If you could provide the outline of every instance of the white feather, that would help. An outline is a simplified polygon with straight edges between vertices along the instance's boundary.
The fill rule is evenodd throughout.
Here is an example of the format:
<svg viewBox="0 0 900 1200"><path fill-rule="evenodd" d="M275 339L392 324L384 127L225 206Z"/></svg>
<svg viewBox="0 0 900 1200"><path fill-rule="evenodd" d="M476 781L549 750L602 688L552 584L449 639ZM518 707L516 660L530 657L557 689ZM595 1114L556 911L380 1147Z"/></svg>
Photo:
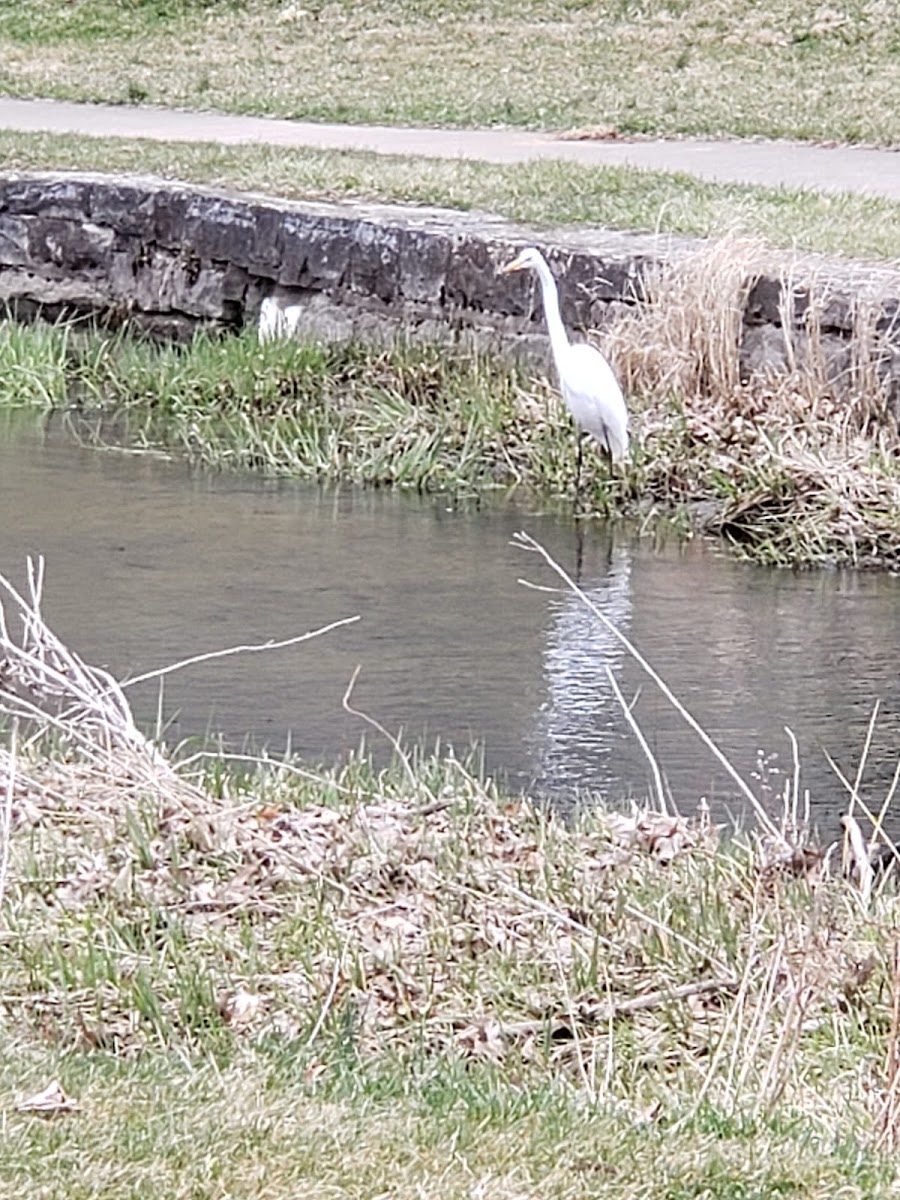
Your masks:
<svg viewBox="0 0 900 1200"><path fill-rule="evenodd" d="M566 349L562 364L557 360L557 366L563 398L578 425L597 439L608 451L613 461L621 461L628 451L628 417L624 398L611 366L597 349L587 344L570 344Z"/></svg>

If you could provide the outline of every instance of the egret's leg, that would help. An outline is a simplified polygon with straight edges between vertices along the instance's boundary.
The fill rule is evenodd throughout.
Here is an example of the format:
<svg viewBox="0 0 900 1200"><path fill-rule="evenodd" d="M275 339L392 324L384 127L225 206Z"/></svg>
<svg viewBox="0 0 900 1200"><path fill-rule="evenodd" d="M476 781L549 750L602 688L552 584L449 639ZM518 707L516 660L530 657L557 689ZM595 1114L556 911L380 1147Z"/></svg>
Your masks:
<svg viewBox="0 0 900 1200"><path fill-rule="evenodd" d="M608 470L611 475L614 471L615 467L615 461L612 448L610 444L608 431L604 428L604 443L608 464Z"/></svg>
<svg viewBox="0 0 900 1200"><path fill-rule="evenodd" d="M583 430L577 428L576 433L577 444L576 465L575 492L575 500L574 500L576 512L580 509L581 489L581 483L583 463L583 453L584 439L587 436Z"/></svg>
<svg viewBox="0 0 900 1200"><path fill-rule="evenodd" d="M608 433L604 428L604 438L602 448L604 452L606 460L608 476L612 479L616 474L616 465L609 439Z"/></svg>
<svg viewBox="0 0 900 1200"><path fill-rule="evenodd" d="M575 561L574 578L576 583L580 582L582 573L584 548L584 526L583 522L576 520L575 525Z"/></svg>

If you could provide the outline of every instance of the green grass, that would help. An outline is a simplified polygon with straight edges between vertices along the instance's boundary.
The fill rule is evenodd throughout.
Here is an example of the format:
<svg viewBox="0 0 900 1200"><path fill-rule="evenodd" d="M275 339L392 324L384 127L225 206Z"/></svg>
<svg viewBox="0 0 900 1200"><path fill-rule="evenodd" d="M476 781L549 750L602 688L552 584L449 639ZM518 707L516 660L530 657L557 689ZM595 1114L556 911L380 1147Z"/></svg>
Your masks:
<svg viewBox="0 0 900 1200"><path fill-rule="evenodd" d="M900 117L893 102L900 63L900 36L890 8L878 0L856 0L830 7L797 0L784 4L662 0L596 5L577 0L495 0L489 5L432 0L381 0L375 3L252 0L245 4L167 0L74 0L62 7L53 0L0 4L0 86L7 94L213 108L307 119L461 126L610 127L624 134L688 134L818 138L892 145L900 141Z"/></svg>
<svg viewBox="0 0 900 1200"><path fill-rule="evenodd" d="M258 471L270 476L407 488L500 503L516 488L544 502L572 506L576 495L576 431L553 386L545 378L529 376L496 358L434 346L315 345L289 339L260 345L253 328L231 338L198 334L187 347L161 346L120 334L6 324L0 331L0 406L68 409L81 438L176 449L193 462L217 469ZM633 440L628 462L612 472L588 440L578 502L583 515L638 517L645 527L674 520L687 533L700 513L707 527L725 533L741 554L768 565L795 566L846 564L894 569L900 562L900 487L894 418L870 377L861 378L851 401L832 398L816 375L785 380L778 388L740 387L732 364L706 388L697 382L708 371L698 348L706 343L732 357L735 349L717 327L720 316L708 290L698 306L690 278L685 292L611 329L608 349L627 383ZM719 298L727 321L736 309L725 290ZM672 332L694 348L686 357ZM735 264L740 250L734 242L726 252Z"/></svg>
<svg viewBox="0 0 900 1200"><path fill-rule="evenodd" d="M503 165L416 159L367 153L168 143L55 135L33 135L0 131L0 157L6 170L92 170L154 174L167 179L264 192L288 198L401 202L496 213L533 226L579 225L711 237L734 233L765 238L771 245L834 253L856 258L891 259L900 257L900 204L858 195L705 183L687 176L625 168L590 168L555 162Z"/></svg>
<svg viewBox="0 0 900 1200"><path fill-rule="evenodd" d="M348 479L361 483L465 493L522 486L548 496L568 494L574 486L573 430L548 392L528 395L521 375L498 361L467 353L449 357L443 347L427 347L382 351L354 343L324 347L292 342L260 347L252 330L235 340L196 339L188 352L129 344L112 356L110 375L97 381L102 395L120 409L132 440L178 446L193 460L212 467L260 470L267 474L316 479ZM608 480L597 456L592 456L586 477L602 494L622 487Z"/></svg>
<svg viewBox="0 0 900 1200"><path fill-rule="evenodd" d="M0 327L0 374L8 383L0 386L0 399L13 407L69 408L112 418L118 435L133 443L179 447L192 461L220 469L256 470L274 476L316 479L350 479L360 483L462 492L522 485L549 495L567 493L574 484L573 432L548 390L525 391L523 375L498 361L472 354L447 355L445 348L431 346L386 350L360 344L313 345L291 340L260 344L253 328L234 338L198 334L188 347L160 346L124 334L80 333L70 326L24 328L11 323ZM596 455L587 476L602 489L604 474Z"/></svg>
<svg viewBox="0 0 900 1200"><path fill-rule="evenodd" d="M50 1121L14 1115L7 1121L3 1195L67 1196L70 1200L107 1200L161 1193L176 1200L212 1195L284 1200L298 1195L366 1200L382 1194L406 1200L426 1195L458 1200L480 1194L498 1200L552 1195L560 1200L697 1198L846 1197L872 1198L891 1195L898 1178L892 1162L849 1137L825 1138L799 1120L780 1123L733 1120L710 1111L687 1127L672 1129L673 1122L639 1124L613 1106L586 1106L572 1089L541 1082L522 1087L488 1066L399 1061L380 1070L348 1070L337 1083L303 1084L302 1068L274 1070L251 1061L223 1070L202 1058L179 1063L154 1053L135 1064L77 1052L68 1057L62 1075L83 1106L78 1116ZM53 1056L39 1055L1 1075L4 1087L30 1086L60 1066Z"/></svg>

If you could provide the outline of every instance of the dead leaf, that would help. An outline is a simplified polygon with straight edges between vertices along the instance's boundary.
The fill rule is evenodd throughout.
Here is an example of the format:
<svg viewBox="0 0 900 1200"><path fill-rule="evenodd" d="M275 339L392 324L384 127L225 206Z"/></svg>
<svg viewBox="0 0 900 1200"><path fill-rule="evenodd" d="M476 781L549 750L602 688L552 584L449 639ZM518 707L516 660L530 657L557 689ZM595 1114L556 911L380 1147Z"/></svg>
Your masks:
<svg viewBox="0 0 900 1200"><path fill-rule="evenodd" d="M35 1093L16 1105L17 1111L37 1114L43 1116L52 1116L75 1111L78 1107L78 1102L66 1094L58 1081L53 1079L42 1091Z"/></svg>
<svg viewBox="0 0 900 1200"><path fill-rule="evenodd" d="M303 1076L304 1082L308 1085L315 1085L319 1079L327 1069L326 1064L320 1061L315 1061L308 1066Z"/></svg>
<svg viewBox="0 0 900 1200"><path fill-rule="evenodd" d="M623 140L623 134L613 125L599 125L572 129L559 135L560 140L569 141L610 141Z"/></svg>
<svg viewBox="0 0 900 1200"><path fill-rule="evenodd" d="M242 989L232 995L224 997L219 1004L219 1011L226 1023L236 1028L241 1028L251 1024L259 1012L261 1005L261 999L258 995Z"/></svg>
<svg viewBox="0 0 900 1200"><path fill-rule="evenodd" d="M458 1044L475 1058L489 1059L495 1061L501 1061L505 1052L505 1041L500 1023L492 1018L484 1018L475 1021L457 1034Z"/></svg>
<svg viewBox="0 0 900 1200"><path fill-rule="evenodd" d="M667 865L682 851L696 844L696 839L684 818L663 816L659 814L645 813L640 817L637 830L639 842L660 864Z"/></svg>

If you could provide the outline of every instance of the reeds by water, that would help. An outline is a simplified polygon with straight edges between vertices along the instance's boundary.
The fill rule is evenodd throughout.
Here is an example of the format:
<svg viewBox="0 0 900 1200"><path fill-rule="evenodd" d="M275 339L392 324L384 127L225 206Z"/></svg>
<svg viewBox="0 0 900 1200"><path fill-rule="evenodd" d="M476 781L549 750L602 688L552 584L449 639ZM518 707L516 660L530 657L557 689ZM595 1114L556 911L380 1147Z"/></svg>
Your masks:
<svg viewBox="0 0 900 1200"><path fill-rule="evenodd" d="M743 317L749 288L763 272L773 272L772 253L758 242L727 237L710 243L690 258L648 274L645 297L608 331L607 350L636 399L642 438L633 487L667 505L683 503L703 512L707 526L723 532L748 558L775 565L839 565L895 567L900 559L900 434L883 367L888 350L877 328L880 313L875 301L856 304L854 342L840 369L825 342L820 317L829 299L827 288L808 283L808 305L800 321L783 301L781 362L746 379L741 360ZM793 296L795 285L788 273L783 282L785 298Z"/></svg>

